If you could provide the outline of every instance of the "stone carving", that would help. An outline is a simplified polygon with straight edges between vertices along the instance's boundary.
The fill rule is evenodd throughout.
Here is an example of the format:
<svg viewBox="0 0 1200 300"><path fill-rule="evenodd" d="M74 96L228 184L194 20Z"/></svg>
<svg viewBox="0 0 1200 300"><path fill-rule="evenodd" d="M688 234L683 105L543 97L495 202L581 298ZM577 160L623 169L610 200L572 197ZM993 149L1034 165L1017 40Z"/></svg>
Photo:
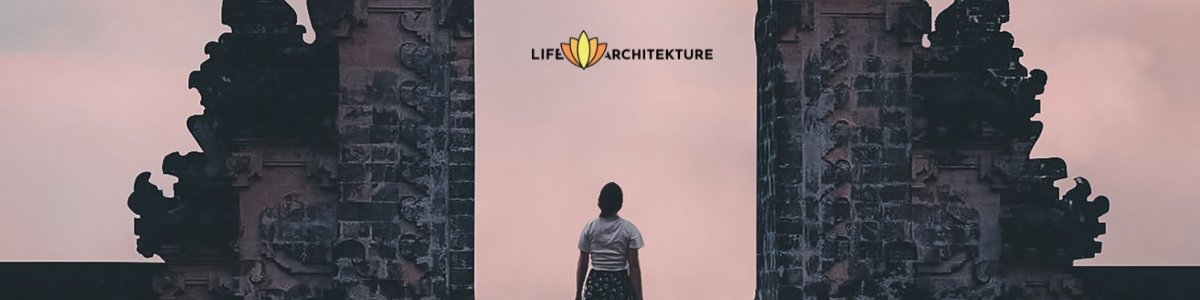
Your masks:
<svg viewBox="0 0 1200 300"><path fill-rule="evenodd" d="M232 29L204 48L209 57L189 78L189 85L200 93L205 113L190 117L186 124L204 153L170 154L164 159L163 172L178 178L174 197L167 197L149 181L150 173L139 174L128 204L137 215L135 233L139 234L138 251L148 257L159 254L167 264L168 271L159 277L161 299L296 299L339 295L328 280L333 269L330 245L336 233L333 207L336 195L322 201L329 188L336 188L334 129L337 109L338 59L336 43L328 37L343 15L340 6L320 1L311 9L318 40L309 45L302 40L304 28L296 24L296 13L282 0L224 0L221 21Z"/></svg>
<svg viewBox="0 0 1200 300"><path fill-rule="evenodd" d="M1060 200L1054 181L1066 178L1066 164L1058 158L1031 159L1029 155L1041 131L1042 123L1030 120L1039 111L1037 96L1043 92L1048 76L1040 70L1030 71L1020 64L1021 50L1013 48L1013 36L1000 30L1009 17L1007 0L958 0L937 18L937 31L929 33L930 47L921 47L920 41L929 30L930 8L923 0L857 1L760 1L756 31L759 59L758 299L884 298L927 299L964 298L968 299L1072 297L1081 293L1069 267L1071 260L1093 256L1100 248L1094 238L1105 230L1097 218L1108 210L1107 197L1089 201L1090 187L1084 179Z"/></svg>
<svg viewBox="0 0 1200 300"><path fill-rule="evenodd" d="M208 248L225 249L236 225L235 193L228 185L230 180L212 172L212 166L206 166L205 154L193 152L185 156L173 153L164 159L163 170L165 174L172 175L180 180L174 185L175 197L165 197L160 189L149 181L151 174L147 172L140 173L135 180L134 189L128 200L128 207L140 217L135 220L135 232L138 236L138 252L147 258L161 253L162 247L169 246L185 251L197 251Z"/></svg>
<svg viewBox="0 0 1200 300"><path fill-rule="evenodd" d="M472 1L450 1L378 2L352 8L351 15L365 15L367 21L349 27L340 46L344 52L376 51L356 40L388 40L394 55L385 60L370 61L345 59L339 67L342 74L339 125L339 180L343 192L337 206L339 229L334 254L337 267L334 284L352 298L402 298L473 299L473 169L474 151L473 42L473 6Z"/></svg>
<svg viewBox="0 0 1200 300"><path fill-rule="evenodd" d="M1108 212L1109 200L1104 196L1097 196L1094 201L1087 201L1091 191L1090 185L1086 179L1080 177L1075 179L1076 186L1063 195L1061 200L1021 206L1012 210L1012 215L1002 221L1005 232L1005 247L1009 255L1015 258L1036 259L1056 258L1070 260L1094 257L1100 250L1100 242L1095 241L1096 237L1105 233L1104 223L1099 222L1099 217Z"/></svg>
<svg viewBox="0 0 1200 300"><path fill-rule="evenodd" d="M912 281L913 265L921 254L908 221L914 212L908 202L913 170L909 134L910 107L907 101L914 49L887 32L898 21L904 1L893 1L880 5L852 2L834 4L829 1L761 1L757 33L760 59L759 100L759 192L759 299L850 298L887 298L908 295Z"/></svg>

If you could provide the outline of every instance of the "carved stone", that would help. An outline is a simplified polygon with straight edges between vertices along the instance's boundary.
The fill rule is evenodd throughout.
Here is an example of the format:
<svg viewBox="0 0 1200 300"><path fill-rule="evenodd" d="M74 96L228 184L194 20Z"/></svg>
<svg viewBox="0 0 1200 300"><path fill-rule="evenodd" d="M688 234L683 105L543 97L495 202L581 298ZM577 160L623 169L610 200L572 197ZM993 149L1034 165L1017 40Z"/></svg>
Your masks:
<svg viewBox="0 0 1200 300"><path fill-rule="evenodd" d="M1080 297L1083 288L1070 269L1072 260L1091 257L1100 250L1095 238L1105 230L1097 218L1108 210L1108 199L1101 196L1089 202L1090 186L1080 177L1077 188L1060 198L1053 182L1066 177L1066 165L1059 159L1032 159L1028 156L1041 131L1041 123L1029 119L1039 111L1036 96L1044 91L1047 75L1039 70L1029 71L1019 63L1020 50L1012 48L1013 37L999 28L1008 18L1007 0L959 0L937 18L938 31L930 33L929 6L922 0L761 1L756 31L759 54L759 88L758 299L870 298L875 299L1059 299ZM919 44L926 32L932 44L927 49Z"/></svg>
<svg viewBox="0 0 1200 300"><path fill-rule="evenodd" d="M174 197L167 197L149 181L150 173L139 174L128 204L137 215L138 251L148 257L159 254L168 266L153 282L160 299L473 299L473 108L472 7L470 1L310 1L309 6L317 37L312 44L303 43L295 12L282 0L224 0L221 20L233 30L205 47L210 57L189 80L201 95L204 114L188 118L188 126L204 153L170 154L164 161L164 173L179 177ZM373 46L391 42L392 52L361 55Z"/></svg>

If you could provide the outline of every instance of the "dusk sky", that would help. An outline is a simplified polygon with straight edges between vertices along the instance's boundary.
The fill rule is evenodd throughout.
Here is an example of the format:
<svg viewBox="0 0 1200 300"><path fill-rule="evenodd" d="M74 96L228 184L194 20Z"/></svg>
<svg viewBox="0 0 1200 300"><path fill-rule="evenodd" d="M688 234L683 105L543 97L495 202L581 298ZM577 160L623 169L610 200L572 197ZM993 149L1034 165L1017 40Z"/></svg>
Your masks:
<svg viewBox="0 0 1200 300"><path fill-rule="evenodd" d="M625 188L626 204L621 214L638 225L647 240L643 255L648 299L748 299L754 288L755 63L753 30L756 2L748 0L650 0L636 1L476 0L477 162L476 283L480 299L547 299L571 294L579 229L597 213L594 201L603 183L616 180ZM0 245L0 260L145 261L134 250L133 215L125 205L135 174L153 170L153 182L168 190L174 178L160 174L162 157L173 151L198 151L184 124L187 117L201 112L198 93L187 89L187 75L204 60L203 45L228 29L220 23L220 0L134 1L0 0L0 135L7 142L0 150ZM1109 224L1102 253L1080 265L1200 265L1200 156L1200 109L1199 32L1191 29L1200 1L1174 0L1013 0L1011 22L1006 26L1025 53L1024 65L1046 70L1050 78L1039 119L1047 124L1033 156L1065 158L1071 176L1087 176L1096 192L1112 198L1112 210L1100 220ZM555 47L583 30L613 47L714 48L714 61L632 62L603 61L584 72L561 61L531 61L529 49ZM939 12L950 0L930 1Z"/></svg>

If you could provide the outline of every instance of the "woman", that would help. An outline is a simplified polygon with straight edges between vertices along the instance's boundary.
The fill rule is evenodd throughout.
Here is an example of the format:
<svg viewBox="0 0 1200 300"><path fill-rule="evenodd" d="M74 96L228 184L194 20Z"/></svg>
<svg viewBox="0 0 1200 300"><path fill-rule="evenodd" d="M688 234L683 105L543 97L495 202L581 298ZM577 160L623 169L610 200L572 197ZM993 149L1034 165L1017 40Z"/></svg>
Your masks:
<svg viewBox="0 0 1200 300"><path fill-rule="evenodd" d="M599 217L588 223L582 231L578 245L580 252L577 267L577 278L576 299L595 300L642 300L641 270L637 250L645 245L639 230L629 221L616 215L623 205L623 196L620 187L615 183L610 182L603 187L599 196L598 205L601 211ZM592 265L591 271L588 272L589 257Z"/></svg>

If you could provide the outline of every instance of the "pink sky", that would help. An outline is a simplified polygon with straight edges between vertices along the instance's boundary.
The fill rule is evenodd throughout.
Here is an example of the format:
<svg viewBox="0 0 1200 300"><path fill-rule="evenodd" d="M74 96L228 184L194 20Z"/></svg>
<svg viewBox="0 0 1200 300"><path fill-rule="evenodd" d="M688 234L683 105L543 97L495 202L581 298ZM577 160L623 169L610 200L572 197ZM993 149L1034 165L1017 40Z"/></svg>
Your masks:
<svg viewBox="0 0 1200 300"><path fill-rule="evenodd" d="M617 181L625 188L627 203L622 215L639 225L648 243L643 252L648 296L657 299L746 299L752 296L754 279L754 0L569 1L523 0L477 2L477 97L478 119L477 288L481 299L543 299L571 294L578 230L597 213L593 202L603 182ZM98 260L143 261L134 250L131 215L124 204L135 175L142 170L159 171L162 157L169 152L197 150L183 123L187 116L201 112L198 95L186 87L187 74L204 60L203 45L221 34L218 0L140 1L0 0L0 135L10 140L0 152L0 188L7 196L0 201L0 260ZM1085 176L1113 201L1103 253L1083 264L1200 264L1200 198L1200 157L1200 125L1193 121L1200 112L1198 59L1190 50L1200 48L1200 36L1188 21L1200 2L1167 0L1125 1L1017 0L1008 27L1026 53L1025 66L1048 70L1050 81L1039 118L1048 124L1034 155L1065 157L1072 176ZM583 72L564 62L530 61L529 48L552 47L583 30L614 47L714 47L714 62L603 62ZM165 187L174 180L158 174L153 180ZM949 0L931 1L938 10Z"/></svg>

